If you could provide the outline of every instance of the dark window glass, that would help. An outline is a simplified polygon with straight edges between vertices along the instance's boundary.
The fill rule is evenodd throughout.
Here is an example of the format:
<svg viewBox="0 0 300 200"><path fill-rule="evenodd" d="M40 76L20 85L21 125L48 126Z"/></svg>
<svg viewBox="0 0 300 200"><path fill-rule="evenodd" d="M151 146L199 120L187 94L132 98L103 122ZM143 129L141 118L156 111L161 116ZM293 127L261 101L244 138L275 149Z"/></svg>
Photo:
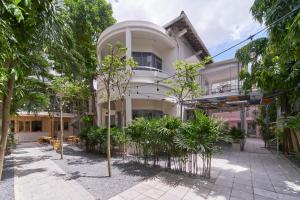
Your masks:
<svg viewBox="0 0 300 200"><path fill-rule="evenodd" d="M15 132L15 123L16 122L12 121L11 120L10 127L11 132Z"/></svg>
<svg viewBox="0 0 300 200"><path fill-rule="evenodd" d="M149 119L154 118L159 118L163 116L163 112L158 110L133 110L132 115L133 119L138 118L145 118Z"/></svg>
<svg viewBox="0 0 300 200"><path fill-rule="evenodd" d="M25 130L24 127L24 121L19 121L18 124L19 128L19 132L23 132Z"/></svg>
<svg viewBox="0 0 300 200"><path fill-rule="evenodd" d="M68 122L64 122L64 130L68 130L69 128L69 123Z"/></svg>
<svg viewBox="0 0 300 200"><path fill-rule="evenodd" d="M155 54L147 52L132 52L132 56L134 60L138 63L139 66L147 66L151 67L162 70L162 59L155 55Z"/></svg>
<svg viewBox="0 0 300 200"><path fill-rule="evenodd" d="M32 132L35 132L42 131L42 121L32 121L31 124Z"/></svg>

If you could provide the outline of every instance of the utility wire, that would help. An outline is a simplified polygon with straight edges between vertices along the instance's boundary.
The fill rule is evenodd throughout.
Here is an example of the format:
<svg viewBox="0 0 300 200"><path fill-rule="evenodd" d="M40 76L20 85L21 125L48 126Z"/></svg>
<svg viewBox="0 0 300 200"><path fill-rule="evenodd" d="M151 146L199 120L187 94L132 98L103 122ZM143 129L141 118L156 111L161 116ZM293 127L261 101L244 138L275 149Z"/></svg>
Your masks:
<svg viewBox="0 0 300 200"><path fill-rule="evenodd" d="M274 21L269 25L268 25L260 30L234 45L233 45L226 49L222 51L211 57L212 59L216 57L221 55L222 54L245 42L249 40L253 40L254 37L259 34L275 25L279 22L287 17L292 14L300 8L300 4L299 4L292 10L283 16L278 19ZM175 72L174 74L156 81L153 83L147 83L136 85L128 88L133 88L138 86L139 88L145 86L161 82L167 80L176 76L177 75ZM201 75L201 73L199 73L195 76L197 77Z"/></svg>

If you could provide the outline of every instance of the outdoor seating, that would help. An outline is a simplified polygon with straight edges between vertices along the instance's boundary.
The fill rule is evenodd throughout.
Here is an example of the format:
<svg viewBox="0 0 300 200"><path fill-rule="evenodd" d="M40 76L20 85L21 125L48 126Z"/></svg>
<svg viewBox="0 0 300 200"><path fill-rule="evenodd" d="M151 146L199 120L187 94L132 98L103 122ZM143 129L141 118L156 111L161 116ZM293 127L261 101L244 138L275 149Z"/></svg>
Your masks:
<svg viewBox="0 0 300 200"><path fill-rule="evenodd" d="M61 147L61 141L59 140L52 140L52 145L54 150L59 150Z"/></svg>
<svg viewBox="0 0 300 200"><path fill-rule="evenodd" d="M52 137L46 136L42 136L38 138L37 142L41 144L45 143L49 143L50 145L50 139L51 141Z"/></svg>

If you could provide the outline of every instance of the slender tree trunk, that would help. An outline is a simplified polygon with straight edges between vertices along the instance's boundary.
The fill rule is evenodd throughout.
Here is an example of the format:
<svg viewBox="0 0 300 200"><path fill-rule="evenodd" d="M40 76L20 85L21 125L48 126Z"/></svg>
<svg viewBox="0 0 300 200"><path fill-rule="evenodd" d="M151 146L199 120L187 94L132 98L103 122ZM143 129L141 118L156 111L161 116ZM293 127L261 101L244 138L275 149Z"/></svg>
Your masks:
<svg viewBox="0 0 300 200"><path fill-rule="evenodd" d="M121 121L122 131L125 137L125 132L124 127L125 129L125 122L124 107L124 97L122 97L121 100ZM123 147L123 160L125 160L126 156L126 143L124 140Z"/></svg>
<svg viewBox="0 0 300 200"><path fill-rule="evenodd" d="M94 115L93 114L93 119L92 123L94 123L91 125L97 125L97 116L95 115L96 111L96 98L95 91L93 83L94 78L92 78L90 82L91 99L90 103L92 104L91 107L91 111Z"/></svg>
<svg viewBox="0 0 300 200"><path fill-rule="evenodd" d="M3 97L2 120L2 126L0 144L0 180L1 180L4 163L5 152L6 148L8 133L9 133L10 113L11 105L13 94L15 82L15 74L13 73L9 75L9 76L7 88L7 94Z"/></svg>
<svg viewBox="0 0 300 200"><path fill-rule="evenodd" d="M61 140L60 144L61 146L61 159L63 159L63 147L64 131L63 116L63 107L62 96L60 99L60 124Z"/></svg>
<svg viewBox="0 0 300 200"><path fill-rule="evenodd" d="M110 135L111 127L110 129L111 119L110 121L111 113L111 107L110 96L110 92L108 89L107 93L108 101L108 124L107 141L107 153L108 169L108 174L110 178L111 176L111 154L110 145L111 147L110 142Z"/></svg>
<svg viewBox="0 0 300 200"><path fill-rule="evenodd" d="M182 101L180 101L180 118L183 122L183 108Z"/></svg>

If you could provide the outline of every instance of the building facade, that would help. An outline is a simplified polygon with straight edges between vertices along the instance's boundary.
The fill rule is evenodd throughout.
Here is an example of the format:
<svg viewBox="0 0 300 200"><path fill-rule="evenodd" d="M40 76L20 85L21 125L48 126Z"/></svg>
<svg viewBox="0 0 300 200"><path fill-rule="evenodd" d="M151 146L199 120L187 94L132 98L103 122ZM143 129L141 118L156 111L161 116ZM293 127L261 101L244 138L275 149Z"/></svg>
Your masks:
<svg viewBox="0 0 300 200"><path fill-rule="evenodd" d="M127 48L126 54L126 58L132 57L138 62L138 66L134 70L134 75L131 80L128 93L124 95L125 101L126 123L129 123L133 118L140 117L157 117L165 115L179 116L179 108L176 97L165 95L170 91L170 87L162 81L158 83L160 80L175 74L174 63L178 60L184 60L188 62L198 62L205 57L209 56L209 52L191 24L184 12L182 12L179 17L162 27L152 23L144 21L127 21L118 23L110 27L103 31L98 40L97 47L97 55L100 62L108 53L108 44L114 45L120 43ZM104 88L98 80L97 91L97 102L98 124L103 125L107 124L107 103L101 97L101 93ZM112 102L112 113L111 120L112 124L117 125L121 123L120 115L121 111L121 101L117 99ZM144 86L139 88L139 84Z"/></svg>
<svg viewBox="0 0 300 200"><path fill-rule="evenodd" d="M28 142L37 141L39 137L46 136L53 137L51 138L56 138L60 137L60 113L54 113L52 117L46 112L31 113L25 112L19 112L11 118L10 126L11 132L15 133L15 137L18 142ZM73 114L67 113L63 113L63 122L64 136L74 135L73 120Z"/></svg>
<svg viewBox="0 0 300 200"><path fill-rule="evenodd" d="M161 80L174 75L175 71L174 65L177 60L181 60L191 63L196 63L210 55L206 47L188 19L183 11L179 16L162 27L152 23L144 21L126 21L115 24L103 31L98 40L97 45L97 55L101 67L101 61L108 53L108 44L113 45L121 43L127 49L126 54L126 59L131 57L139 64L134 70L134 75L131 80L128 91L124 96L125 102L126 124L130 123L134 118L141 117L151 118L165 115L180 116L180 109L177 99L173 96L167 95L171 88ZM247 129L247 123L256 129L254 125L255 117L246 117L248 104L229 106L225 106L227 101L226 98L233 99L240 97L242 84L238 78L240 67L236 59L230 59L219 62L213 62L200 69L198 77L196 81L200 83L203 93L199 100L202 109L209 110L208 114L221 118L233 126L237 126L242 123L242 128ZM107 125L108 117L107 103L105 99L101 98L104 88L100 80L97 83L97 105L98 125ZM121 101L117 98L111 101L111 125L121 126ZM189 104L185 104L184 109L184 119L189 119L192 109ZM243 123L241 122L240 111L242 108L245 115Z"/></svg>

